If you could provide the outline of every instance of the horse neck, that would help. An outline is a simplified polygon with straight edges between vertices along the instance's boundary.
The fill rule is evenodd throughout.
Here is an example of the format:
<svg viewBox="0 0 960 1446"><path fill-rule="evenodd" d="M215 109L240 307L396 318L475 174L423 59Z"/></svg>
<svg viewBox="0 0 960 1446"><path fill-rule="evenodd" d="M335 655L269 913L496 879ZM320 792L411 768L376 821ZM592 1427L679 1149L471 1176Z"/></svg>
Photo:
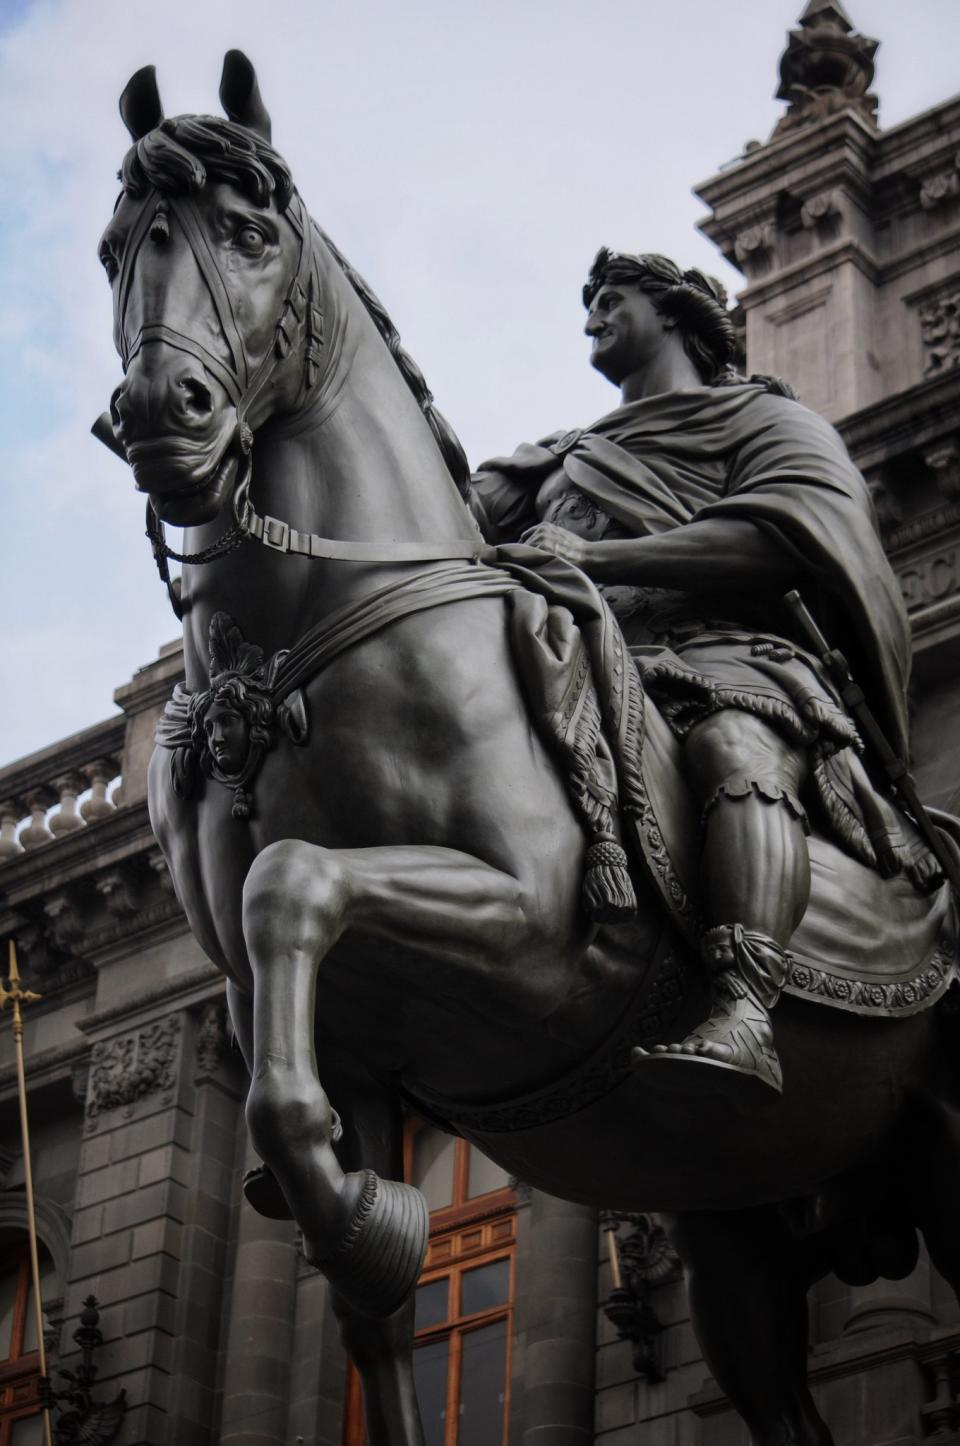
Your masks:
<svg viewBox="0 0 960 1446"><path fill-rule="evenodd" d="M471 537L475 530L422 411L367 312L344 279L328 342L330 357L326 379L308 408L297 416L265 425L256 435L251 497L258 512L279 518L300 530L332 538L383 543L387 560L391 541L453 542ZM215 611L225 610L267 654L291 645L303 631L331 611L386 583L398 570L396 564L333 562L279 554L251 540L235 552L209 565L184 567L185 643L188 687L204 686L207 679L207 639L210 619ZM208 546L224 529L224 518L185 534L187 553Z"/></svg>

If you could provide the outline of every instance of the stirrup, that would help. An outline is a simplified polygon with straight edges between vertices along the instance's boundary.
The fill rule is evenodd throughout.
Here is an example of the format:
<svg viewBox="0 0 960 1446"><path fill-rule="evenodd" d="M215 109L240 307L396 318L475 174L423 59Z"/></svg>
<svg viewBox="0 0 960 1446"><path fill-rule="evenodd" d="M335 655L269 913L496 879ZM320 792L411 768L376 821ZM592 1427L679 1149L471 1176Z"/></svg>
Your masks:
<svg viewBox="0 0 960 1446"><path fill-rule="evenodd" d="M332 1252L324 1255L317 1244L304 1238L304 1252L308 1262L318 1268L348 1305L361 1314L376 1319L388 1317L404 1303L419 1278L428 1243L429 1217L423 1195L413 1186L378 1177L371 1169L356 1177L362 1180L359 1200L343 1237Z"/></svg>

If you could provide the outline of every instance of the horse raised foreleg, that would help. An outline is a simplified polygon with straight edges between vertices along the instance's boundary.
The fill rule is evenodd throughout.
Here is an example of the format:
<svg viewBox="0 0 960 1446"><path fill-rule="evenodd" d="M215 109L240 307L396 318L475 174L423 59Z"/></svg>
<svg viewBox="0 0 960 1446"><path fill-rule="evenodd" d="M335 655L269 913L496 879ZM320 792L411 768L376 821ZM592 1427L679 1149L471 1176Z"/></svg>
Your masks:
<svg viewBox="0 0 960 1446"><path fill-rule="evenodd" d="M305 1255L357 1309L373 1317L390 1315L406 1297L418 1275L426 1243L426 1212L420 1193L403 1184L381 1179L370 1169L344 1173L333 1150L334 1114L318 1077L314 1043L316 979L318 965L344 929L347 895L342 874L335 866L305 868L305 844L279 844L258 855L244 887L243 926L254 982L252 1079L245 1113L254 1146L277 1178L303 1235Z"/></svg>
<svg viewBox="0 0 960 1446"><path fill-rule="evenodd" d="M685 1267L694 1329L710 1370L750 1429L752 1446L833 1446L831 1435L817 1411L807 1384L807 1289L810 1282L796 1246L773 1208L738 1212L699 1212L669 1218L669 1232Z"/></svg>
<svg viewBox="0 0 960 1446"><path fill-rule="evenodd" d="M350 926L403 945L407 957L433 969L436 988L454 997L468 976L473 1007L495 1006L502 995L502 973L490 964L510 959L530 934L530 906L518 881L471 856L432 846L329 850L294 840L267 847L254 861L244 887L243 928L254 982L253 1067L246 1114L254 1145L277 1179L303 1234L306 1255L357 1310L372 1316L388 1316L400 1305L418 1275L426 1237L426 1214L420 1195L409 1187L380 1179L371 1169L344 1173L333 1150L333 1113L318 1076L314 1042L317 967ZM516 1007L536 1008L536 969L518 982ZM541 891L536 900L538 917L552 920L561 913ZM552 942L541 939L546 955Z"/></svg>
<svg viewBox="0 0 960 1446"><path fill-rule="evenodd" d="M413 1373L414 1295L412 1290L400 1308L385 1320L375 1320L355 1310L345 1298L334 1291L332 1301L343 1344L360 1375L363 1388L367 1446L424 1446ZM402 1121L396 1101L367 1078L345 1078L338 1074L337 1097L343 1108L344 1139L336 1151L345 1169L373 1168L380 1175L396 1178L402 1175Z"/></svg>

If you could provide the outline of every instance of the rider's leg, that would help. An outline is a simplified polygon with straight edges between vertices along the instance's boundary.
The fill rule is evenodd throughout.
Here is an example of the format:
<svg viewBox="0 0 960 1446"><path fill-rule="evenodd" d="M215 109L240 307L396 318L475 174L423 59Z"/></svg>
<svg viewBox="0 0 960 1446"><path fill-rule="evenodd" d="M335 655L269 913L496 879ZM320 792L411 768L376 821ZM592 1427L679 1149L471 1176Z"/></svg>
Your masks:
<svg viewBox="0 0 960 1446"><path fill-rule="evenodd" d="M832 1437L817 1411L807 1384L807 1291L811 1281L774 1207L740 1212L698 1212L667 1218L665 1222L685 1268L694 1330L710 1370L750 1429L752 1446L832 1446Z"/></svg>
<svg viewBox="0 0 960 1446"><path fill-rule="evenodd" d="M693 727L685 744L688 776L704 808L703 866L705 903L704 961L712 974L712 1006L708 1019L682 1042L659 1047L656 1053L699 1060L738 1070L779 1090L781 1078L768 1012L777 1000L787 972L786 946L802 917L809 898L810 865L799 793L805 776L806 757L762 719L738 710L725 708Z"/></svg>

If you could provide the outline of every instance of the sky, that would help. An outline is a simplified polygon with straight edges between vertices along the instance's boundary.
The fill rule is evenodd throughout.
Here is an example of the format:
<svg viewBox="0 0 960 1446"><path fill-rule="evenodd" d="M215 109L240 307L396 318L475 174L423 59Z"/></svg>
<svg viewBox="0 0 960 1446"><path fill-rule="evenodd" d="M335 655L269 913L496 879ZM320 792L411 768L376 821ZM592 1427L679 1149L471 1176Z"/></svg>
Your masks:
<svg viewBox="0 0 960 1446"><path fill-rule="evenodd" d="M111 213L127 136L116 109L119 94L134 69L155 63L166 114L215 111L223 51L244 48L256 66L274 133L309 209L380 295L474 463L553 430L586 424L612 407L616 395L588 366L579 291L595 249L658 250L720 277L733 294L744 282L695 229L705 210L690 189L740 154L746 140L767 138L784 106L774 99L778 59L804 0L483 0L105 0L0 0L0 766L113 714L112 692L179 633L143 538L143 504L128 469L88 434L122 374L112 346L110 291L96 258L98 236ZM877 79L881 124L891 126L957 92L960 0L847 0L856 27L881 41Z"/></svg>

